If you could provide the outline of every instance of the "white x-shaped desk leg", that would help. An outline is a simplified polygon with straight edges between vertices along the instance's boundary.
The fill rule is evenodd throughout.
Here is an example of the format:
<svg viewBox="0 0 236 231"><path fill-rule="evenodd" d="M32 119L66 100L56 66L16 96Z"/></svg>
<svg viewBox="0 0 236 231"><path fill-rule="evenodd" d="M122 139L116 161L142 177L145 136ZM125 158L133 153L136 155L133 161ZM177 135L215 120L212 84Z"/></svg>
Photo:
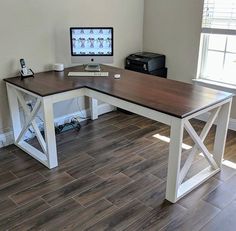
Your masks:
<svg viewBox="0 0 236 231"><path fill-rule="evenodd" d="M179 185L182 183L190 168L194 159L194 157L196 153L198 150L198 146L195 144L190 153L182 168L180 172L179 179ZM205 139L217 117L219 112L221 108L221 107L216 108L218 109L213 109L211 114L199 137L200 138L203 143ZM191 124L189 125L191 130L193 129L191 125Z"/></svg>
<svg viewBox="0 0 236 231"><path fill-rule="evenodd" d="M33 157L49 168L55 168L58 164L57 159L56 144L54 128L53 113L53 103L46 98L39 97L34 95L36 102L32 110L29 109L22 94L22 91L8 84L7 83L8 96L12 120L15 144L26 152ZM32 126L34 130L37 139L41 147L42 151L34 147L25 141L24 140L24 136L30 126ZM44 116L44 127L45 139L42 135L35 120L38 112L41 107L43 108ZM19 103L25 115L25 122L22 126L22 122L20 116Z"/></svg>
<svg viewBox="0 0 236 231"><path fill-rule="evenodd" d="M211 114L200 135L198 135L190 123L189 120L203 113L207 112L207 110L203 110L202 112L198 112L186 118L182 119L175 118L172 122L171 127L170 144L168 166L167 186L166 193L166 199L174 203L182 197L208 179L215 174L220 171L223 157L226 138L228 126L230 110L231 106L231 99L230 99L209 108ZM202 152L209 164L209 166L191 178L183 182L184 179L192 164L194 157L198 150ZM180 168L183 136L184 128L186 130L194 142L195 144L192 149L181 170ZM217 122L217 126L214 145L214 149L212 154L210 153L204 143L204 141L214 122L216 122L216 118L218 118Z"/></svg>

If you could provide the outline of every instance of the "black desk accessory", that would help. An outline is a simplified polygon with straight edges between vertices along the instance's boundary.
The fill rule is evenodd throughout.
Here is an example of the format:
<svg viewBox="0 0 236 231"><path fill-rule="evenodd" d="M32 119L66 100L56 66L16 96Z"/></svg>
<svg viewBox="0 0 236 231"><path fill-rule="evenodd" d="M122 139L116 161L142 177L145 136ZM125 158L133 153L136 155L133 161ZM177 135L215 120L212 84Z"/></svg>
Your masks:
<svg viewBox="0 0 236 231"><path fill-rule="evenodd" d="M125 60L125 69L126 69L138 72L149 74L157 76L166 78L167 76L167 69L165 66L165 55L155 53L147 52L140 52L129 55Z"/></svg>
<svg viewBox="0 0 236 231"><path fill-rule="evenodd" d="M34 73L31 69L26 66L24 59L20 59L21 71L20 69L21 79L22 79L30 77L34 77Z"/></svg>

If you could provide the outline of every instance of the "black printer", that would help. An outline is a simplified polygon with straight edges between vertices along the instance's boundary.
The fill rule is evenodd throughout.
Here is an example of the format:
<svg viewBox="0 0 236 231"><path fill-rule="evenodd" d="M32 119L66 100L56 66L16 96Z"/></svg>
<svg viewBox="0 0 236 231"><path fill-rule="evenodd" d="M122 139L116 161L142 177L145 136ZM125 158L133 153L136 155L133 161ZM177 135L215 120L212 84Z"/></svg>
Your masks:
<svg viewBox="0 0 236 231"><path fill-rule="evenodd" d="M165 55L155 53L147 52L137 52L139 53L132 54L127 57L125 61L125 69L131 70L148 74L150 74L162 77L167 77L167 69L165 66Z"/></svg>

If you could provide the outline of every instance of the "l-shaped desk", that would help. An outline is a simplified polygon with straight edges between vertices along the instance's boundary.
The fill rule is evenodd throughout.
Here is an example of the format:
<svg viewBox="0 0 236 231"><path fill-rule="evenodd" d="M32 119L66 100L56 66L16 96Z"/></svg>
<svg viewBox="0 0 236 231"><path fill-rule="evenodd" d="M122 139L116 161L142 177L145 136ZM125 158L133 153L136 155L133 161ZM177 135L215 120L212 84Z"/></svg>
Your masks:
<svg viewBox="0 0 236 231"><path fill-rule="evenodd" d="M175 202L215 174L220 171L223 157L228 126L231 103L233 95L228 93L198 86L148 75L109 66L102 66L103 71L109 71L109 77L68 77L68 71L82 71L82 66L66 68L64 72L59 72L49 71L36 74L34 78L27 78L22 80L18 77L6 78L8 97L13 128L15 144L27 153L51 169L58 166L56 141L54 127L53 104L62 101L82 96L86 96L90 97L90 106L92 119L98 119L97 104L97 99L115 106L171 126L169 150L167 183L166 194L166 199L174 203ZM210 166L184 182L183 181L192 163L195 155L198 151L202 152ZM182 168L180 167L181 159L183 134L185 128L195 144L192 149ZM196 133L189 120L209 111L209 118L200 135ZM204 141L214 121L217 125L213 153L210 153L204 144ZM29 126L33 126L37 138L41 147L37 149L24 141L23 137ZM37 114L40 108L42 108L44 119L44 127L45 137L42 136L35 120ZM26 94L36 98L36 102L32 111L27 107L24 96ZM19 105L23 108L26 118L23 125L20 116ZM116 79L112 76L117 73L121 74L121 79Z"/></svg>

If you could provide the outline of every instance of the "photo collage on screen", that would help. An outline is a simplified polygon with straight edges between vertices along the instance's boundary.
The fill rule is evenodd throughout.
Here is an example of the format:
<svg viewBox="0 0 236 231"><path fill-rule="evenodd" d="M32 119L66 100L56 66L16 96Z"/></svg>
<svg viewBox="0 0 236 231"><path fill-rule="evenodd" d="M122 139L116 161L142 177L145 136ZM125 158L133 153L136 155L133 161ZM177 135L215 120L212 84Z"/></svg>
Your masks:
<svg viewBox="0 0 236 231"><path fill-rule="evenodd" d="M112 51L112 34L111 29L73 29L72 32L73 54L76 55L111 55Z"/></svg>

